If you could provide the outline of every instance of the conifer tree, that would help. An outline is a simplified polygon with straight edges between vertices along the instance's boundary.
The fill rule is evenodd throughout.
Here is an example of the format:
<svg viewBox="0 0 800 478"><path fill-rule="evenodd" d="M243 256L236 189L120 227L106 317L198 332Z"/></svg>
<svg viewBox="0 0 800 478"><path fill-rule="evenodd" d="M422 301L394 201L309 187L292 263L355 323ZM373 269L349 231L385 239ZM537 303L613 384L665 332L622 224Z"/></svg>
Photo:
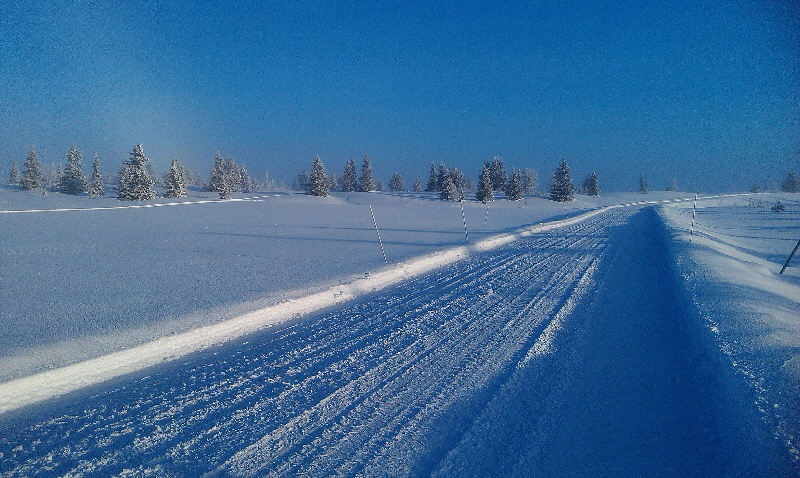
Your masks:
<svg viewBox="0 0 800 478"><path fill-rule="evenodd" d="M251 193L253 186L253 181L250 176L244 164L242 164L239 169L240 186L240 190L245 193Z"/></svg>
<svg viewBox="0 0 800 478"><path fill-rule="evenodd" d="M342 192L351 192L356 191L357 187L357 175L355 163L354 159L350 158L347 162L343 173L341 179L341 188Z"/></svg>
<svg viewBox="0 0 800 478"><path fill-rule="evenodd" d="M361 175L359 179L359 191L366 192L373 191L376 189L375 182L373 178L370 159L368 155L365 155L362 165L361 171Z"/></svg>
<svg viewBox="0 0 800 478"><path fill-rule="evenodd" d="M98 155L96 153L92 166L92 172L91 179L88 185L87 190L88 194L93 197L100 196L105 194L103 186L102 177Z"/></svg>
<svg viewBox="0 0 800 478"><path fill-rule="evenodd" d="M293 181L292 188L293 190L306 192L308 190L309 176L307 172L304 170L296 176Z"/></svg>
<svg viewBox="0 0 800 478"><path fill-rule="evenodd" d="M675 179L671 179L666 189L668 191L677 191L677 183Z"/></svg>
<svg viewBox="0 0 800 478"><path fill-rule="evenodd" d="M574 196L574 186L571 179L570 171L565 159L562 159L554 174L551 182L550 195L552 200L560 202L565 202L573 200Z"/></svg>
<svg viewBox="0 0 800 478"><path fill-rule="evenodd" d="M522 180L522 175L520 171L514 169L511 173L508 181L506 185L506 192L507 200L517 200L522 199L523 195Z"/></svg>
<svg viewBox="0 0 800 478"><path fill-rule="evenodd" d="M147 172L149 161L144 155L141 144L135 146L129 159L124 162L118 174L118 198L124 200L148 200L155 198L155 192L153 189L153 180Z"/></svg>
<svg viewBox="0 0 800 478"><path fill-rule="evenodd" d="M31 146L25 161L23 164L23 171L20 183L23 189L30 190L44 188L44 185L41 166L38 156L33 146Z"/></svg>
<svg viewBox="0 0 800 478"><path fill-rule="evenodd" d="M212 169L207 189L212 192L220 192L223 188L223 184L225 176L223 164L224 160L222 156L217 152Z"/></svg>
<svg viewBox="0 0 800 478"><path fill-rule="evenodd" d="M646 180L643 176L644 175L640 175L639 182L639 192L643 194L648 194L649 190L649 186Z"/></svg>
<svg viewBox="0 0 800 478"><path fill-rule="evenodd" d="M388 183L389 190L394 192L405 191L405 186L404 181L402 177L399 173L395 172L390 179Z"/></svg>
<svg viewBox="0 0 800 478"><path fill-rule="evenodd" d="M186 197L188 195L187 188L187 181L184 171L177 158L172 158L170 169L166 178L165 185L167 190L164 195L165 197L174 198Z"/></svg>
<svg viewBox="0 0 800 478"><path fill-rule="evenodd" d="M13 185L19 185L21 179L19 171L15 161L12 161L11 166L9 173L9 183Z"/></svg>
<svg viewBox="0 0 800 478"><path fill-rule="evenodd" d="M484 164L477 184L476 199L482 203L486 203L494 200L492 184L491 178L488 165Z"/></svg>
<svg viewBox="0 0 800 478"><path fill-rule="evenodd" d="M583 185L584 193L589 196L599 196L600 192L598 178L595 172L591 172L584 180Z"/></svg>
<svg viewBox="0 0 800 478"><path fill-rule="evenodd" d="M438 190L438 178L436 170L435 163L431 161L431 166L429 176L429 178L427 182L425 191L429 192L433 192Z"/></svg>
<svg viewBox="0 0 800 478"><path fill-rule="evenodd" d="M234 159L231 157L226 157L223 162L223 181L225 184L226 188L233 192L241 192L241 181L240 170Z"/></svg>
<svg viewBox="0 0 800 478"><path fill-rule="evenodd" d="M333 191L339 189L339 181L335 172L329 172L331 173L327 173L328 185L329 191Z"/></svg>
<svg viewBox="0 0 800 478"><path fill-rule="evenodd" d="M522 171L522 183L523 195L527 197L533 195L535 191L538 184L538 175L536 171L530 168L524 168Z"/></svg>
<svg viewBox="0 0 800 478"><path fill-rule="evenodd" d="M447 170L442 162L440 162L437 173L437 191L442 192L444 189L446 177Z"/></svg>
<svg viewBox="0 0 800 478"><path fill-rule="evenodd" d="M781 183L781 190L785 192L794 193L800 192L800 180L799 182L797 176L794 171L789 171Z"/></svg>
<svg viewBox="0 0 800 478"><path fill-rule="evenodd" d="M420 177L416 177L412 188L414 192L420 192L421 190L421 184L419 178Z"/></svg>
<svg viewBox="0 0 800 478"><path fill-rule="evenodd" d="M498 191L503 191L505 188L507 179L502 160L497 156L495 156L492 161L490 165L490 175L492 182L493 190Z"/></svg>
<svg viewBox="0 0 800 478"><path fill-rule="evenodd" d="M66 165L60 177L59 184L61 192L68 194L79 194L85 192L87 188L87 180L82 168L82 152L73 144L66 156Z"/></svg>
<svg viewBox="0 0 800 478"><path fill-rule="evenodd" d="M462 198L451 176L450 171L446 170L443 172L444 178L442 184L442 189L440 192L440 197L442 200L453 201L458 201Z"/></svg>
<svg viewBox="0 0 800 478"><path fill-rule="evenodd" d="M328 182L323 163L317 155L311 166L311 172L309 176L307 195L308 194L315 196L329 196Z"/></svg>

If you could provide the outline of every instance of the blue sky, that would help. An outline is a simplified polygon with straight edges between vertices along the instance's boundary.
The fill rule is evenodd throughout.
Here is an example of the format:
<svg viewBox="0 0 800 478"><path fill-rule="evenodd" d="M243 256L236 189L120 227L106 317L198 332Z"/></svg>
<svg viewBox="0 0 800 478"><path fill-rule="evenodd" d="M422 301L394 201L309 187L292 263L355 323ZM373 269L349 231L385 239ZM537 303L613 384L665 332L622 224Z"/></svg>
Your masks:
<svg viewBox="0 0 800 478"><path fill-rule="evenodd" d="M483 2L365 2L265 1L261 2L161 1L134 2L0 1L0 171L6 171L11 160L21 163L32 144L45 162L61 163L72 142L82 148L86 159L98 153L105 170L113 172L138 142L160 171L175 157L207 177L216 151L232 156L255 174L266 172L287 183L319 153L327 168L341 173L346 160L369 154L382 181L397 170L410 182L416 174L424 181L431 161L457 166L476 178L483 162L499 154L508 167L533 167L546 183L560 158L566 158L577 181L595 169L605 190L632 190L643 173L658 190L673 178L685 190L742 190L755 180L776 183L800 159L800 7L793 1L757 1Z"/></svg>

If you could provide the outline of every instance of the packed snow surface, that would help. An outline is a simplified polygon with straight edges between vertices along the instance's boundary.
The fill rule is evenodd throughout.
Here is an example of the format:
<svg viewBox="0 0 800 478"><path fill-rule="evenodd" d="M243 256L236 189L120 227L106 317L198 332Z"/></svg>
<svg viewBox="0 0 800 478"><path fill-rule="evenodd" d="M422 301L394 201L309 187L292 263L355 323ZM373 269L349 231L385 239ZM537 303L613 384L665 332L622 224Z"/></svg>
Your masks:
<svg viewBox="0 0 800 478"><path fill-rule="evenodd" d="M772 268L797 231L798 203L789 195L786 213L750 217L754 238L740 238L747 199L721 198L699 203L691 245L684 239L692 202L665 206L632 205L643 196L579 200L566 206L539 199L486 206L464 203L469 237L466 241L459 205L419 197L372 194L339 195L327 199L281 194L230 202L87 211L88 198L36 197L15 191L1 194L2 214L3 280L20 275L13 289L1 289L4 326L14 333L3 363L8 385L35 377L31 372L69 376L70 367L90 367L78 373L99 373L140 358L131 345L166 349L171 362L72 393L60 399L0 415L0 473L9 476L94 475L245 476L259 475L542 476L796 476L797 384L789 379L797 350L796 263L780 278ZM749 289L726 277L733 264L702 260L700 239L716 233L721 245L707 249L739 261L748 253L770 281ZM368 207L372 204L390 264L384 266ZM61 310L80 309L61 323L49 309L79 291ZM91 315L112 304L125 306L112 320ZM743 313L753 304L766 303L773 317ZM33 305L31 286L41 286L48 305ZM27 313L22 296L34 310L25 326L13 315ZM0 401L28 400L6 387ZM713 210L727 211L728 220L711 221ZM735 347L745 335L759 348ZM53 199L64 203L50 208L32 203ZM44 246L45 263L36 262L35 248ZM118 201L100 200L97 207L120 206ZM49 362L38 359L42 351L53 352ZM54 383L39 382L47 392Z"/></svg>

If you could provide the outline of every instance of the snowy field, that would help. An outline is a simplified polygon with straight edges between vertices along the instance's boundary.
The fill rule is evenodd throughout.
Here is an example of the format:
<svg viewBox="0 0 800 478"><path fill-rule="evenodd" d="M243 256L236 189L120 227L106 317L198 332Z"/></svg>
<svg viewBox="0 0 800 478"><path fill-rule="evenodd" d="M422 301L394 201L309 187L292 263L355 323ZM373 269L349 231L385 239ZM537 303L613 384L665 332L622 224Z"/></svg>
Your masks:
<svg viewBox="0 0 800 478"><path fill-rule="evenodd" d="M196 476L209 471L222 476L325 474L424 476L792 476L798 474L798 364L800 276L796 260L782 277L776 274L800 234L800 204L796 195L769 194L700 200L692 243L688 243L692 204L630 205L633 201L674 199L686 193L621 194L560 204L541 199L490 204L464 203L468 243L459 205L419 195L339 194L323 199L285 193L257 193L244 200L118 209L39 211L129 206L116 200L37 195L0 189L0 315L5 332L0 339L0 403L19 399L13 385L31 374L68 365L102 367L102 357L211 329L271 307L282 311L313 296L320 300L281 319L230 342L46 402L0 415L0 472L5 476L99 475ZM384 264L368 205L373 206L389 265ZM779 214L768 209L779 197L788 209ZM181 202L202 202L210 197L199 192Z"/></svg>

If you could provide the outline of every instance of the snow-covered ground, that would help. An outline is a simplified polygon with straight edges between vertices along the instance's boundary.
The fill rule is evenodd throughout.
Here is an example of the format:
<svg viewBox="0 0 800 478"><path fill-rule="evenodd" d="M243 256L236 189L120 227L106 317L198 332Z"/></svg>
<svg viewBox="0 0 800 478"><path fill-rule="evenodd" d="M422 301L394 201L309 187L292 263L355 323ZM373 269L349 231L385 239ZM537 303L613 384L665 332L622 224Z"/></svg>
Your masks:
<svg viewBox="0 0 800 478"><path fill-rule="evenodd" d="M596 210L601 206L688 196L684 194L614 195L559 204L540 199L489 205L466 202L467 244L459 205L417 195L341 194L325 199L287 194L254 194L255 199L146 208L0 213L2 260L0 316L10 335L4 336L0 401L14 402L13 379L71 363L93 371L117 367L121 361L83 361L113 351L131 354L131 345L174 344L174 337L222 336L219 328L275 305L279 311L313 297L334 300L367 293L354 301L307 315L301 309L242 338L189 356L122 378L80 390L58 400L0 415L0 472L6 475L110 474L195 476L210 470L222 475L342 473L347 475L644 476L776 476L797 474L797 396L797 262L781 277L776 276L798 233L798 201L790 195L780 196L788 209L779 215L768 210L778 195L758 195L768 208L749 208L747 197L701 200L693 243L684 241L688 204L658 206L669 229L653 207L631 206ZM0 190L0 209L16 210L121 206L120 202ZM763 266L756 286L743 285L736 267L750 267ZM368 206L372 204L390 264L384 265ZM596 212L553 228L538 223L588 212ZM373 287L396 286L370 294Z"/></svg>

